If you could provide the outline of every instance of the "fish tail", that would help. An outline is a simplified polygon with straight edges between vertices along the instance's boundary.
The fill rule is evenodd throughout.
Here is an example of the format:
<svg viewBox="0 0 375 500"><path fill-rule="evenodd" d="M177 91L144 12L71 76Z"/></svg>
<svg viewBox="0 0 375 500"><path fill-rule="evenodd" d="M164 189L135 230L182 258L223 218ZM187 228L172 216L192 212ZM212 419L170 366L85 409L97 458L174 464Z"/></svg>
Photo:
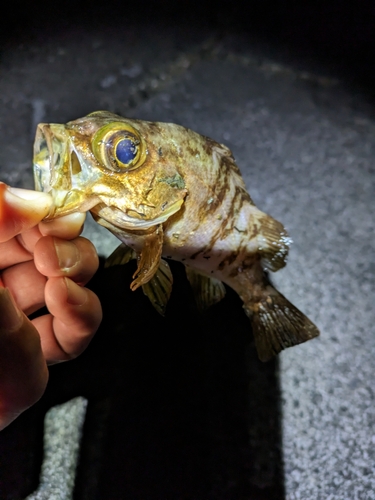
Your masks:
<svg viewBox="0 0 375 500"><path fill-rule="evenodd" d="M272 286L268 283L260 297L255 300L244 303L244 309L251 321L258 356L261 361L267 361L284 349L307 341L319 335L319 331L315 325L300 311Z"/></svg>

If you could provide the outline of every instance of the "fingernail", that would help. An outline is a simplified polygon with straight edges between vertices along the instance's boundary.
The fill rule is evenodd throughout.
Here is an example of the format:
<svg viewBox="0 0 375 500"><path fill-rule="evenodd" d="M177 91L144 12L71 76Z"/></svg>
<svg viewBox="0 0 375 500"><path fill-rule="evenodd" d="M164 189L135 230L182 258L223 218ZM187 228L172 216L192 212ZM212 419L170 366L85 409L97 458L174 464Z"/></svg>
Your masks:
<svg viewBox="0 0 375 500"><path fill-rule="evenodd" d="M54 238L54 243L59 264L60 269L64 271L68 271L78 263L80 259L80 255L77 246L73 242L64 240L59 240L56 238Z"/></svg>
<svg viewBox="0 0 375 500"><path fill-rule="evenodd" d="M23 316L21 312L16 305L14 300L10 292L7 288L0 288L0 330L10 332L17 330L21 325L23 320Z"/></svg>
<svg viewBox="0 0 375 500"><path fill-rule="evenodd" d="M66 239L66 236L74 234L79 235L82 231L86 213L73 213L68 215L53 219L44 221L40 224L39 229L42 235L52 235L61 239Z"/></svg>
<svg viewBox="0 0 375 500"><path fill-rule="evenodd" d="M35 208L35 209L48 211L52 204L52 197L47 193L24 189L18 188L8 187L5 191L5 198L6 202L14 206L19 207Z"/></svg>
<svg viewBox="0 0 375 500"><path fill-rule="evenodd" d="M80 306L84 304L87 300L87 293L86 289L78 285L74 282L71 280L65 277L65 281L67 289L68 294L67 301L70 305Z"/></svg>

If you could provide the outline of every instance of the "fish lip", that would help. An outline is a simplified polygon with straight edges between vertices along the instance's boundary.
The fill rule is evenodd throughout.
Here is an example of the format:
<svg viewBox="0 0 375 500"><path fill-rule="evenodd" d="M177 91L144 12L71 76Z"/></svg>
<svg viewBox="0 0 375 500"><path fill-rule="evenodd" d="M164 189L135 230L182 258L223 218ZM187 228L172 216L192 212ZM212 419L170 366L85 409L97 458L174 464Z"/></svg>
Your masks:
<svg viewBox="0 0 375 500"><path fill-rule="evenodd" d="M168 210L158 217L151 219L144 220L129 216L127 213L114 206L109 206L104 203L99 203L89 210L99 219L102 219L107 222L112 226L121 230L128 230L132 231L145 230L157 225L162 224L167 221L167 219L180 210L183 200L177 200Z"/></svg>

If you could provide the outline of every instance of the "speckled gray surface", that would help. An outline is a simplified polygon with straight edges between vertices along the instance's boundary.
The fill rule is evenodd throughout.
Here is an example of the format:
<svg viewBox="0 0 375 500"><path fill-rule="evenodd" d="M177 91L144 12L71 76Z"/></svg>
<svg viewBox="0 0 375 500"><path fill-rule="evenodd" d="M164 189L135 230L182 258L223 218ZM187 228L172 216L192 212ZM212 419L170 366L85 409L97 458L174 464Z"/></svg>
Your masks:
<svg viewBox="0 0 375 500"><path fill-rule="evenodd" d="M177 30L163 30L163 37L145 27L145 39L141 41L129 32L110 42L105 33L71 32L67 35L52 37L43 47L37 39L28 45L7 47L1 64L9 69L0 79L2 117L0 123L0 179L19 186L31 187L31 133L36 121L64 121L101 107L140 118L180 123L228 145L233 151L254 200L259 207L284 223L294 241L287 268L274 275L274 280L282 292L317 323L321 330L320 338L281 354L282 420L286 499L375 499L375 397L374 393L375 315L373 304L375 282L374 247L375 124L360 97L355 98L338 82L307 78L282 64L259 64L254 62L251 44L243 45L241 58L225 50L225 38L221 40L222 56L214 52L196 58L197 50L213 33L195 35L182 46ZM91 223L85 231L105 255L117 244ZM117 48L130 37L133 44L132 53L119 57ZM135 97L147 90L145 98L128 102L130 80L135 82ZM78 75L77 68L85 68ZM62 451L56 446L56 455ZM54 425L59 426L59 416Z"/></svg>
<svg viewBox="0 0 375 500"><path fill-rule="evenodd" d="M68 500L72 498L80 441L85 414L87 402L83 397L77 397L66 403L51 408L47 413L45 418L44 435L44 457L40 477L40 483L38 489L26 498L29 500Z"/></svg>

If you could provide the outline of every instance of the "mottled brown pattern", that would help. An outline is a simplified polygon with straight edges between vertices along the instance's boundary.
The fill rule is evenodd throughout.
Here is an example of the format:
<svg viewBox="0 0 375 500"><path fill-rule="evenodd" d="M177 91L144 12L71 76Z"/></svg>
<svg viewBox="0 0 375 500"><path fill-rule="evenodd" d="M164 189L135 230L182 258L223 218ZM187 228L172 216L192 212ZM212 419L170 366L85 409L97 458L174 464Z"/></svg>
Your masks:
<svg viewBox="0 0 375 500"><path fill-rule="evenodd" d="M186 150L192 158L196 157L195 158L200 156L200 154L198 148L190 146L189 143L187 143L185 148Z"/></svg>
<svg viewBox="0 0 375 500"><path fill-rule="evenodd" d="M237 251L233 251L232 253L228 255L219 263L218 268L220 270L222 270L230 267L232 263L236 261L238 257L238 253Z"/></svg>
<svg viewBox="0 0 375 500"><path fill-rule="evenodd" d="M159 124L156 122L143 122L148 124L147 125L148 133L155 134L160 134L161 132L161 130Z"/></svg>
<svg viewBox="0 0 375 500"><path fill-rule="evenodd" d="M206 248L207 247L202 247L196 251L188 257L190 261L191 260L195 260L198 255L199 255L204 252L205 252Z"/></svg>
<svg viewBox="0 0 375 500"><path fill-rule="evenodd" d="M221 205L228 195L231 187L230 181L227 174L219 170L213 186L212 197L213 201L204 209L210 211L214 211Z"/></svg>
<svg viewBox="0 0 375 500"><path fill-rule="evenodd" d="M225 168L228 173L231 171L236 174L240 176L240 171L238 167L235 163L233 156L229 155L231 156L222 155L220 160L222 168Z"/></svg>
<svg viewBox="0 0 375 500"><path fill-rule="evenodd" d="M204 140L202 146L203 144L203 148L207 155L211 156L212 155L212 151L213 149L217 144L215 141L205 136L201 136Z"/></svg>
<svg viewBox="0 0 375 500"><path fill-rule="evenodd" d="M247 192L240 187L236 187L234 195L231 201L230 209L227 214L226 218L221 226L220 234L220 238L225 238L232 231L237 219L237 217L244 203L248 202L248 196Z"/></svg>
<svg viewBox="0 0 375 500"><path fill-rule="evenodd" d="M265 361L283 348L305 341L319 334L316 327L268 283L262 265L266 262L268 269L276 270L284 265L289 243L287 234L282 225L256 208L248 193L231 151L225 146L179 125L147 122L122 118L107 112L98 112L66 125L50 124L50 133L56 135L54 144L61 143L68 156L51 167L47 162L57 151L49 143L47 156L45 146L41 145L35 158L36 186L56 196L55 210L50 217L55 217L78 211L91 210L96 221L114 233L138 255L138 267L131 288L142 287L155 305L155 296L161 298L158 311L164 311L169 295L161 285L159 292L148 285L157 272L161 255L187 263L194 272L211 278L198 279L196 283L205 283L206 290L216 290L211 284L221 280L236 291L244 303L244 310L251 320L260 358ZM136 154L125 167L116 161L116 150L111 146L115 129L120 138L123 131L130 130L136 139ZM67 194L60 192L63 185ZM214 303L207 297L206 304ZM74 149L77 157L71 156Z"/></svg>

